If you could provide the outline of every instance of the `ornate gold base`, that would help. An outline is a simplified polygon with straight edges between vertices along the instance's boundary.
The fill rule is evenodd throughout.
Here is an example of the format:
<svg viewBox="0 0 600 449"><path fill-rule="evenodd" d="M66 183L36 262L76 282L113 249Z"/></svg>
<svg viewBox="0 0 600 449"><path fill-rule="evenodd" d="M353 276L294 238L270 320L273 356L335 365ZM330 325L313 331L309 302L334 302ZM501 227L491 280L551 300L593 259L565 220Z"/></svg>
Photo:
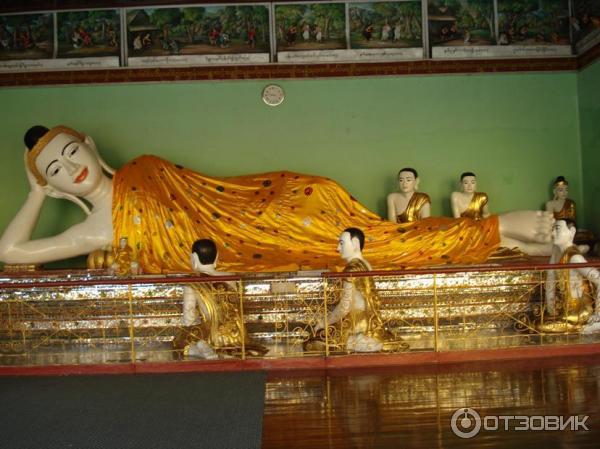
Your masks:
<svg viewBox="0 0 600 449"><path fill-rule="evenodd" d="M374 277L374 281L381 299L380 312L384 327L389 335L375 338L372 351L367 341L358 349L345 332L334 332L325 345L324 337L313 339L315 323L336 306L342 284L336 280L315 276L286 275L247 277L237 282L237 290L230 292L243 307L243 322L248 332L243 353L239 344L228 344L228 348L213 347L219 358L267 357L274 358L362 352L418 352L508 348L535 344L552 345L560 339L572 343L583 339L577 331L588 317L580 315L563 321L564 313L556 317L544 317L540 274L533 270L522 270L419 274L407 273ZM46 271L27 275L4 275L9 282L0 291L0 365L15 364L31 365L52 363L75 364L137 360L167 361L185 356L185 347L195 341L208 339L207 334L182 323L183 289L190 281L187 277L139 278L132 284L130 279L113 277L99 271L65 272ZM536 323L545 318L552 319L539 328ZM568 307L571 316L576 309ZM286 289L278 288L285 281Z"/></svg>
<svg viewBox="0 0 600 449"><path fill-rule="evenodd" d="M547 333L561 333L579 331L583 325L579 324L573 324L567 321L552 321L541 324L536 327L540 332Z"/></svg>
<svg viewBox="0 0 600 449"><path fill-rule="evenodd" d="M3 272L9 273L30 272L34 272L40 270L41 265L37 264L5 264L3 268Z"/></svg>
<svg viewBox="0 0 600 449"><path fill-rule="evenodd" d="M306 352L314 352L323 353L327 351L332 352L342 352L346 353L357 352L344 347L338 343L331 343L327 344L323 337L318 336L309 339L303 343L303 350ZM397 338L393 340L385 341L382 343L383 347L379 350L373 352L387 352L396 353L410 350L410 345L399 337Z"/></svg>

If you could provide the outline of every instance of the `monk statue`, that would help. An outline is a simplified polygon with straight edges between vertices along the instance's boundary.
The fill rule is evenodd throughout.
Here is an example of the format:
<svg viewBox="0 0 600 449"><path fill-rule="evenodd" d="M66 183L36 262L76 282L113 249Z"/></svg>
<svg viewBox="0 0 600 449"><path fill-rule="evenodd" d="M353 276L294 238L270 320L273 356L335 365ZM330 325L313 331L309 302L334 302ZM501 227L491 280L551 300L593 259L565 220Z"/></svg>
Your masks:
<svg viewBox="0 0 600 449"><path fill-rule="evenodd" d="M127 237L121 237L119 240L119 245L116 251L113 263L111 267L114 273L120 276L126 276L138 274L138 265L135 259L133 249L128 245L128 241Z"/></svg>
<svg viewBox="0 0 600 449"><path fill-rule="evenodd" d="M408 345L387 329L380 315L380 301L372 277L353 277L344 279L338 303L332 311L327 313L326 321L322 318L318 320L314 328L317 338L306 343L305 350L318 349L326 343L324 334L319 332L327 327L333 326L334 332L330 332L331 338L328 343L331 348L344 350L352 352L377 352L383 350L395 351L408 349ZM341 233L337 249L342 259L346 262L344 273L358 273L372 271L371 265L361 256L365 241L364 233L360 229L354 228L348 228Z"/></svg>
<svg viewBox="0 0 600 449"><path fill-rule="evenodd" d="M398 224L386 221L366 208L331 179L283 171L227 178L209 177L153 156L140 156L115 172L103 162L92 139L72 129L61 126L49 129L37 125L26 132L26 168L30 189L27 198L0 238L0 261L10 264L38 264L84 255L110 247L117 248L120 236L127 236L129 245L135 249L141 271L147 274L189 271L189 251L199 231L219 247L220 266L223 270L241 272L315 270L330 269L341 266L335 250L335 236L349 226L364 229L369 245L364 255L377 269L408 268L452 264L483 263L499 246L518 247L527 254L550 254L552 214L532 211L520 211L491 216L478 221L443 217L424 218L420 221ZM57 235L36 239L31 238L46 196L65 198L76 203L85 210L87 218Z"/></svg>
<svg viewBox="0 0 600 449"><path fill-rule="evenodd" d="M397 223L408 223L423 219L430 216L430 199L427 194L418 192L419 179L417 171L412 168L402 168L398 174L398 185L399 191L391 193L387 196L388 214L388 220Z"/></svg>
<svg viewBox="0 0 600 449"><path fill-rule="evenodd" d="M481 192L477 192L477 184L476 175L472 172L463 172L460 178L461 192L453 192L451 195L451 207L454 218L465 217L476 220L480 220L486 218L490 215L488 208L488 197L486 193Z"/></svg>
<svg viewBox="0 0 600 449"><path fill-rule="evenodd" d="M172 341L174 348L191 357L210 359L218 358L219 353L230 355L239 355L243 348L247 354L256 356L267 354L266 348L252 340L247 333L240 311L239 293L233 285L226 282L212 282L190 284L184 288L182 321L184 326L181 333ZM216 245L212 240L202 239L194 242L190 259L192 271L210 276L225 276L231 273L216 271L218 254Z"/></svg>
<svg viewBox="0 0 600 449"><path fill-rule="evenodd" d="M569 190L569 184L564 176L558 176L553 183L553 199L546 202L545 206L547 211L553 213L555 220L563 219L574 224L577 228L577 232L575 236L574 241L581 253L584 254L588 252L590 248L590 244L594 244L597 240L591 231L577 227L576 212L576 202L568 198Z"/></svg>
<svg viewBox="0 0 600 449"><path fill-rule="evenodd" d="M594 297L597 305L598 303L600 288L600 271L591 267L549 270L546 276L545 287L546 313L544 321L538 328L541 332L562 332L581 329L588 321L593 311ZM578 248L573 243L576 230L573 224L561 219L556 221L553 227L553 252L549 262L555 264L573 264L586 263L586 259L582 255ZM592 293L594 286L597 293Z"/></svg>
<svg viewBox="0 0 600 449"><path fill-rule="evenodd" d="M576 206L574 201L568 198L569 190L569 185L566 179L562 176L558 176L553 184L553 193L554 195L552 200L546 202L545 206L547 211L553 213L556 220L562 219L565 220L569 220L576 224Z"/></svg>

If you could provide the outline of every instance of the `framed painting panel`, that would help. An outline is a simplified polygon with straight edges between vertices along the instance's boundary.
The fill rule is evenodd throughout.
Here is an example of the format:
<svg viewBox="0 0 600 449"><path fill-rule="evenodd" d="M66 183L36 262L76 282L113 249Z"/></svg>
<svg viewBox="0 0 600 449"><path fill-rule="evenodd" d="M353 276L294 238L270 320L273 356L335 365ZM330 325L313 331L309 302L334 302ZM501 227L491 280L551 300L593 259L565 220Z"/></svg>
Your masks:
<svg viewBox="0 0 600 449"><path fill-rule="evenodd" d="M572 0L573 4L573 12L571 18L571 24L573 40L577 53L582 53L589 49L600 42L600 1L596 0Z"/></svg>
<svg viewBox="0 0 600 449"><path fill-rule="evenodd" d="M249 64L266 63L270 61L270 14L268 4L241 4L215 5L211 4L185 7L145 8L129 9L126 14L127 42L127 60L129 66L139 67L143 66L223 64Z"/></svg>
<svg viewBox="0 0 600 449"><path fill-rule="evenodd" d="M346 4L341 2L313 3L306 2L304 3L290 3L274 4L277 61L287 63L316 62L329 62L346 60L348 46L346 32Z"/></svg>
<svg viewBox="0 0 600 449"><path fill-rule="evenodd" d="M391 60L420 59L424 57L423 46L422 21L422 0L403 0L399 1L352 2L348 4L350 47L356 60Z"/></svg>
<svg viewBox="0 0 600 449"><path fill-rule="evenodd" d="M53 60L55 52L54 37L54 17L52 13L34 13L30 14L16 14L0 15L0 71L14 71L41 70L53 67Z"/></svg>
<svg viewBox="0 0 600 449"><path fill-rule="evenodd" d="M428 23L429 41L432 48L432 58L486 58L493 55L493 47L496 43L495 24L495 9L493 0L428 0Z"/></svg>
<svg viewBox="0 0 600 449"><path fill-rule="evenodd" d="M569 0L498 0L498 15L499 19L498 32L498 56L522 57L543 56L567 56L572 53L570 41L570 29Z"/></svg>
<svg viewBox="0 0 600 449"><path fill-rule="evenodd" d="M121 25L120 10L116 9L108 10L92 10L62 11L57 13L56 28L57 56L64 66L70 68L83 67L87 68L108 67L118 67L120 62L121 48Z"/></svg>

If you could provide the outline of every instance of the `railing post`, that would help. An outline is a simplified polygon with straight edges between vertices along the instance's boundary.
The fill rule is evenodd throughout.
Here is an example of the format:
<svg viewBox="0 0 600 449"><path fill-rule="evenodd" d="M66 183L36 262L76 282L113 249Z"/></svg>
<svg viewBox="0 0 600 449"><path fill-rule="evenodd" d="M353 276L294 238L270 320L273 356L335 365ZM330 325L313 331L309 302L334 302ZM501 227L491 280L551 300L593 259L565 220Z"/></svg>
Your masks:
<svg viewBox="0 0 600 449"><path fill-rule="evenodd" d="M239 298L239 311L242 329L241 330L241 360L245 360L246 356L245 349L245 340L246 332L244 310L243 304L243 300L244 286L243 281L240 277L240 279L237 283L238 289L237 293Z"/></svg>
<svg viewBox="0 0 600 449"><path fill-rule="evenodd" d="M134 323L133 308L133 302L132 285L130 282L128 285L129 315L130 313L129 330L130 344L131 358L133 364L136 360L135 339Z"/></svg>
<svg viewBox="0 0 600 449"><path fill-rule="evenodd" d="M328 297L329 283L328 278L324 278L324 318L323 318L325 337L325 356L328 357L329 355L329 348L328 315Z"/></svg>
<svg viewBox="0 0 600 449"><path fill-rule="evenodd" d="M546 300L546 284L544 274L544 270L539 270L539 278L540 286L539 290L540 294L540 322L541 326L545 325L546 305L547 307ZM540 343L543 347L544 341L545 333L542 327L542 331L540 333Z"/></svg>
<svg viewBox="0 0 600 449"><path fill-rule="evenodd" d="M438 308L437 285L437 275L435 272L433 275L433 288L434 310L434 352L439 352L439 319Z"/></svg>

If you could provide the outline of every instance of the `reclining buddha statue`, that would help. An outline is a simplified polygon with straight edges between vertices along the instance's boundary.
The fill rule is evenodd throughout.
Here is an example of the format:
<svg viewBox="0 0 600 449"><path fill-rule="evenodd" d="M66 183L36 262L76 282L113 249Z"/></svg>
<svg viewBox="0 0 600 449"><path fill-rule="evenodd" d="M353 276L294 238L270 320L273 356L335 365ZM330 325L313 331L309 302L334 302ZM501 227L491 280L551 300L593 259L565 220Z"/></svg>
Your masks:
<svg viewBox="0 0 600 449"><path fill-rule="evenodd" d="M527 254L550 255L553 217L548 212L520 211L491 216L477 221L467 218L431 217L408 223L392 223L369 211L333 180L317 176L303 175L285 171L226 178L209 177L154 156L140 156L114 172L102 161L91 138L70 128L60 126L49 129L36 125L26 133L26 167L30 188L27 198L0 238L0 261L10 264L39 264L117 248L121 237L127 237L142 273L155 273L190 270L188 251L199 232L213 240L220 249L220 267L230 271L282 271L304 269L331 269L341 264L335 250L338 234L347 227L358 227L364 230L369 245L365 254L375 269L403 268L449 264L482 263L500 246L518 247ZM77 203L86 211L88 217L57 235L32 240L32 234L46 196L68 199Z"/></svg>

